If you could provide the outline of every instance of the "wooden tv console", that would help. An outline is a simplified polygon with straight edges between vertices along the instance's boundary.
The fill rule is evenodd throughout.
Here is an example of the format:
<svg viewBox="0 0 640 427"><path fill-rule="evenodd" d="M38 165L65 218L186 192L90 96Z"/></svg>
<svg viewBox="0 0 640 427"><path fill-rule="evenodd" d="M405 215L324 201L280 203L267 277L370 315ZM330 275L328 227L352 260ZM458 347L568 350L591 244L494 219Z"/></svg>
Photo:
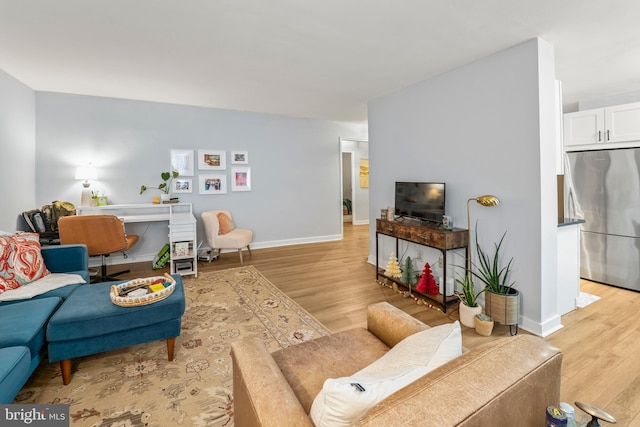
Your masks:
<svg viewBox="0 0 640 427"><path fill-rule="evenodd" d="M380 234L396 238L396 253L398 257L398 241L402 240L433 248L440 250L443 256L443 268L442 277L444 293L436 295L428 295L412 290L421 295L442 305L442 312L446 312L447 305L452 305L458 301L456 296L444 297L447 293L446 273L447 259L447 251L455 249L465 249L465 266L468 255L468 247L469 235L468 230L456 228L452 230L445 230L440 227L415 220L406 218L397 220L376 219L376 281L381 276L402 286L409 287L406 283L386 276L383 269L379 268L378 239Z"/></svg>

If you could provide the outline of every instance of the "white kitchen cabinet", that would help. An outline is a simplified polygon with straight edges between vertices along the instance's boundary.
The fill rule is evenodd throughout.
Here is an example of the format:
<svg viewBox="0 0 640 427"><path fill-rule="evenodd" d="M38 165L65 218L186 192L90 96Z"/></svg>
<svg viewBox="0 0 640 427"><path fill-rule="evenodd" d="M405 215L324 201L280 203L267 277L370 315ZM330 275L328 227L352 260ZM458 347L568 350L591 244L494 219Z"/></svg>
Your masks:
<svg viewBox="0 0 640 427"><path fill-rule="evenodd" d="M564 144L566 150L616 148L616 144L621 143L636 142L640 143L640 102L582 111L565 114L563 119L564 135Z"/></svg>
<svg viewBox="0 0 640 427"><path fill-rule="evenodd" d="M606 142L621 142L636 141L640 140L640 102L609 107L604 109L606 132Z"/></svg>
<svg viewBox="0 0 640 427"><path fill-rule="evenodd" d="M170 256L170 270L171 274L189 275L192 274L197 277L197 257L196 234L196 220L192 212L192 206L189 202L184 204L174 204L170 205L169 232Z"/></svg>
<svg viewBox="0 0 640 427"><path fill-rule="evenodd" d="M602 141L602 131L604 128L604 109L596 109L594 110L588 110L565 114L563 122L564 134L564 143L565 147L587 144L595 144Z"/></svg>

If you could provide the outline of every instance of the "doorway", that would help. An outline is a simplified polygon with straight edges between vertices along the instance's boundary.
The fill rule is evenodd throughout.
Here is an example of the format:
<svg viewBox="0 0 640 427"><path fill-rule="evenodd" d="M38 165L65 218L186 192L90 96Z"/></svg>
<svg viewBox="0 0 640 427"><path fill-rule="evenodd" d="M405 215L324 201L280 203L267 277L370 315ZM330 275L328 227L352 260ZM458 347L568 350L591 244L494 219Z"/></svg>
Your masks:
<svg viewBox="0 0 640 427"><path fill-rule="evenodd" d="M340 138L340 163L341 185L341 205L342 231L345 224L360 225L369 224L369 199L368 176L368 141L346 139Z"/></svg>
<svg viewBox="0 0 640 427"><path fill-rule="evenodd" d="M353 152L349 151L342 151L342 181L343 197L342 195L343 202L342 213L343 223L353 223L353 156Z"/></svg>

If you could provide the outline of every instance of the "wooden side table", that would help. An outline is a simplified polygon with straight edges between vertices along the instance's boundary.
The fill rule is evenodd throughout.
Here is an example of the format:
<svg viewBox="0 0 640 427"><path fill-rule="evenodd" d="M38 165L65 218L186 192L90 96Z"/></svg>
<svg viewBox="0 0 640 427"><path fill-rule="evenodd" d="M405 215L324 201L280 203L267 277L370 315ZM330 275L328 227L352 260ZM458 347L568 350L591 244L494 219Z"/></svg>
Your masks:
<svg viewBox="0 0 640 427"><path fill-rule="evenodd" d="M376 280L381 276L402 286L408 287L404 282L385 276L379 267L379 234L396 238L396 255L398 254L399 240L402 240L437 249L441 251L443 258L443 269L442 276L444 294L433 295L419 294L440 304L445 313L448 305L452 305L458 301L457 296L447 296L446 268L447 252L454 249L465 249L465 266L468 255L468 249L469 235L468 230L457 228L446 230L434 225L426 224L419 221L405 218L401 220L376 220Z"/></svg>

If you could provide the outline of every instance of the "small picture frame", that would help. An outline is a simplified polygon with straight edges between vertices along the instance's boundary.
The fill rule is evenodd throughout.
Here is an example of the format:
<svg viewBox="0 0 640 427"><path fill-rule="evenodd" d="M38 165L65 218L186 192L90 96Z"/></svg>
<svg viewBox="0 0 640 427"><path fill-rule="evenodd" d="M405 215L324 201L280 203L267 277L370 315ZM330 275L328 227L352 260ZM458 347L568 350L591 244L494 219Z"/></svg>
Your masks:
<svg viewBox="0 0 640 427"><path fill-rule="evenodd" d="M231 191L251 191L251 169L248 167L235 167L231 169Z"/></svg>
<svg viewBox="0 0 640 427"><path fill-rule="evenodd" d="M386 209L381 209L380 214L380 219L383 220L387 220L388 218L388 210Z"/></svg>
<svg viewBox="0 0 640 427"><path fill-rule="evenodd" d="M178 149L171 149L171 170L174 170L178 172L180 176L194 176L194 150Z"/></svg>
<svg viewBox="0 0 640 427"><path fill-rule="evenodd" d="M207 174L205 175L199 175L199 194L204 195L227 194L227 176L224 174Z"/></svg>
<svg viewBox="0 0 640 427"><path fill-rule="evenodd" d="M174 245L175 251L175 255L178 257L184 256L188 256L189 252L189 242L176 242Z"/></svg>
<svg viewBox="0 0 640 427"><path fill-rule="evenodd" d="M248 156L248 152L246 151L231 151L231 164L247 164L249 163Z"/></svg>
<svg viewBox="0 0 640 427"><path fill-rule="evenodd" d="M198 152L198 170L226 170L226 152L218 150L207 150L200 149Z"/></svg>
<svg viewBox="0 0 640 427"><path fill-rule="evenodd" d="M174 180L172 184L171 193L192 193L192 179L188 177L188 179L179 177Z"/></svg>

